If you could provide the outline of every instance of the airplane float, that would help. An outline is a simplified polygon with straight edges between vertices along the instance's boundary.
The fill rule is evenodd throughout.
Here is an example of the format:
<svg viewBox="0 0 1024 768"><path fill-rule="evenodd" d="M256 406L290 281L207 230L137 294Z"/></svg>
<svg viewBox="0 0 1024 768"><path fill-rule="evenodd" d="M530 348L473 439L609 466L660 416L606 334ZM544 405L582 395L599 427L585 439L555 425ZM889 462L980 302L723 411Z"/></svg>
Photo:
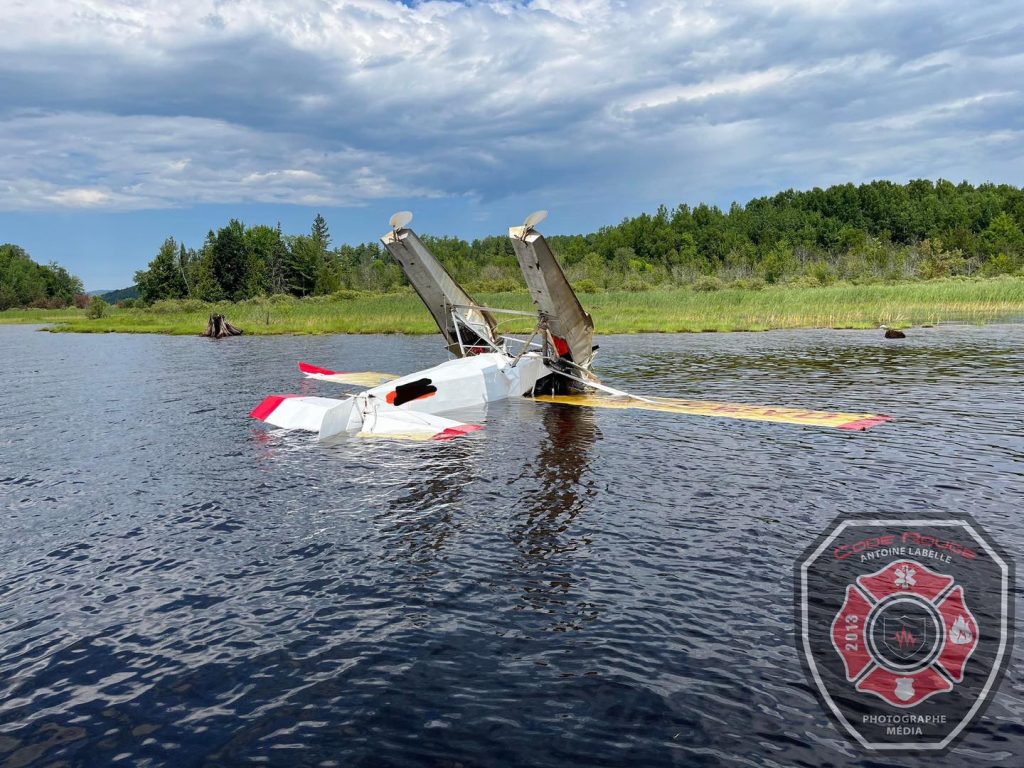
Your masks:
<svg viewBox="0 0 1024 768"><path fill-rule="evenodd" d="M889 415L831 412L634 395L606 385L592 371L595 353L593 320L585 311L545 239L535 228L548 214L541 210L528 217L522 226L509 228L509 236L537 311L533 313L487 307L476 303L446 270L409 226L413 215L405 210L390 217L391 231L380 238L434 318L452 358L436 366L400 377L373 372L345 373L300 362L299 369L308 377L351 387L370 387L340 398L272 394L251 412L251 416L279 428L315 432L322 441L343 433L394 438L448 440L482 429L481 425L458 422L441 414L509 398L528 397L545 403L589 407L626 408L855 430L863 430L890 420ZM498 331L500 314L526 315L537 320L532 332L523 339Z"/></svg>

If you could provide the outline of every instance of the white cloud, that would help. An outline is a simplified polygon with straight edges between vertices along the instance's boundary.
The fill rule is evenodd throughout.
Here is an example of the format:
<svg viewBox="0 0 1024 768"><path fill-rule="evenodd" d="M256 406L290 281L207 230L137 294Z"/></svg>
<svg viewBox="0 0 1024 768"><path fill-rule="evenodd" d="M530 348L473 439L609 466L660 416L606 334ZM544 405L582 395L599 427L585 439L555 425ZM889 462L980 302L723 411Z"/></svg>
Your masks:
<svg viewBox="0 0 1024 768"><path fill-rule="evenodd" d="M649 109L682 101L695 101L728 94L741 94L755 92L781 83L793 76L795 72L792 67L776 67L771 69L749 73L683 86L671 86L646 92L631 98L624 106L625 111L630 112L642 109Z"/></svg>
<svg viewBox="0 0 1024 768"><path fill-rule="evenodd" d="M979 10L947 0L920 5L750 1L722 6L672 0L501 0L404 4L390 0L122 0L89 0L71 5L55 0L38 0L5 6L0 52L0 148L0 210L78 207L133 209L241 202L351 206L389 197L471 196L483 200L540 190L569 198L637 201L630 210L653 200L707 199L749 190L906 174L934 177L962 170L969 156L976 182L997 174L1016 179L1024 167L998 138L1021 130L1020 58L1005 29L1013 3L992 3ZM956 158L923 154L920 146L971 145Z"/></svg>
<svg viewBox="0 0 1024 768"><path fill-rule="evenodd" d="M15 149L0 162L0 207L8 209L35 209L49 207L107 207L119 209L155 208L236 201L286 204L314 200L317 204L356 205L380 196L427 196L434 191L401 180L418 172L415 166L371 152L345 148L312 148L302 135L265 133L219 121L191 117L114 116L99 114L62 113L15 116L0 123L0 144ZM284 159L293 164L291 168L274 167Z"/></svg>
<svg viewBox="0 0 1024 768"><path fill-rule="evenodd" d="M95 188L63 188L55 191L44 198L62 206L73 207L90 207L99 206L107 202L111 198L110 193L104 190Z"/></svg>
<svg viewBox="0 0 1024 768"><path fill-rule="evenodd" d="M876 121L870 121L864 126L870 130L884 129L896 131L907 131L920 128L930 123L938 122L948 124L949 120L964 112L980 107L985 103L1005 99L1013 100L1019 95L1011 91L984 93L974 96L931 105L906 113L901 113Z"/></svg>
<svg viewBox="0 0 1024 768"><path fill-rule="evenodd" d="M243 184L258 185L280 181L295 182L324 183L324 177L319 174L310 171L293 169L284 169L286 170L272 171L261 173L249 173L242 181Z"/></svg>

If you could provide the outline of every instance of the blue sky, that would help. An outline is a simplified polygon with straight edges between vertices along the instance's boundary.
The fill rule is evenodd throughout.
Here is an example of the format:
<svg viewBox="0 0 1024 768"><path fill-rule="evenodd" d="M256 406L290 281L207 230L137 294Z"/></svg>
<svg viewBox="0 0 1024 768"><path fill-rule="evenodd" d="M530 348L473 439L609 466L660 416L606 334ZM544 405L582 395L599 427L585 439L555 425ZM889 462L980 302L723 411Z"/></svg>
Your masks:
<svg viewBox="0 0 1024 768"><path fill-rule="evenodd" d="M287 233L305 232L317 211L327 216L335 242L361 242L382 234L394 210L412 209L419 231L472 237L500 233L536 208L550 209L547 233L584 232L665 203L729 202L776 191L874 179L948 178L1021 184L1024 171L1024 22L1018 2L713 2L578 0L401 3L394 0L93 0L78 2L5 0L0 48L0 240L21 244L39 261L59 260L94 289L127 286L168 235L198 247L207 230L237 216L247 223L281 223Z"/></svg>

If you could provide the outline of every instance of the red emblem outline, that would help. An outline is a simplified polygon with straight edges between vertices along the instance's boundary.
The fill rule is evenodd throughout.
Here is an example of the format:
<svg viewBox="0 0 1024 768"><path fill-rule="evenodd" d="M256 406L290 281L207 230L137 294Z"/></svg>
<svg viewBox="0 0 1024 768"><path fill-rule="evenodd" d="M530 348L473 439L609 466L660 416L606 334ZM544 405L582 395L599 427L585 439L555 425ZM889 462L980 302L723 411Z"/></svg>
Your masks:
<svg viewBox="0 0 1024 768"><path fill-rule="evenodd" d="M964 679L964 668L979 644L977 620L967 605L962 587L955 584L955 578L936 572L912 558L892 562L871 574L858 576L853 584L847 585L845 598L830 627L831 644L844 663L847 681L854 683L857 691L874 694L890 705L903 709L910 709L937 694L948 692ZM939 650L925 666L915 671L901 671L887 666L872 649L868 639L870 628L883 606L899 599L903 594L928 604L937 614L942 624L941 636L937 640ZM951 639L955 629L962 638L965 627L970 638L963 643ZM952 610L946 603L955 602L959 606Z"/></svg>

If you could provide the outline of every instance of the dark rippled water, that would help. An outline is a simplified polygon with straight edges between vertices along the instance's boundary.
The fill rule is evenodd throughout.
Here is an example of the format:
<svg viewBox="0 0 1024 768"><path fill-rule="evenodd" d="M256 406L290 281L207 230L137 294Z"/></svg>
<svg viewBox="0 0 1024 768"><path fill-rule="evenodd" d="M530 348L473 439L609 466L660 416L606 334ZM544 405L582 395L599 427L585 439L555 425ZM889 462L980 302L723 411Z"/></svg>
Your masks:
<svg viewBox="0 0 1024 768"><path fill-rule="evenodd" d="M840 511L967 509L1014 555L1024 542L1024 325L915 329L904 343L885 342L879 332L804 332L603 338L600 371L613 384L647 393L892 413L896 422L859 433L641 412L586 410L518 402L491 406L482 433L447 443L403 444L352 439L321 446L312 437L269 431L245 417L267 392L331 392L330 385L301 382L294 365L300 359L348 370L407 372L441 360L436 338L370 337L235 339L54 335L0 325L0 504L0 766L69 765L706 765L935 764L924 760L872 761L838 734L806 684L793 645L791 569L808 540ZM1018 650L996 701L944 764L1024 765L1024 675Z"/></svg>

